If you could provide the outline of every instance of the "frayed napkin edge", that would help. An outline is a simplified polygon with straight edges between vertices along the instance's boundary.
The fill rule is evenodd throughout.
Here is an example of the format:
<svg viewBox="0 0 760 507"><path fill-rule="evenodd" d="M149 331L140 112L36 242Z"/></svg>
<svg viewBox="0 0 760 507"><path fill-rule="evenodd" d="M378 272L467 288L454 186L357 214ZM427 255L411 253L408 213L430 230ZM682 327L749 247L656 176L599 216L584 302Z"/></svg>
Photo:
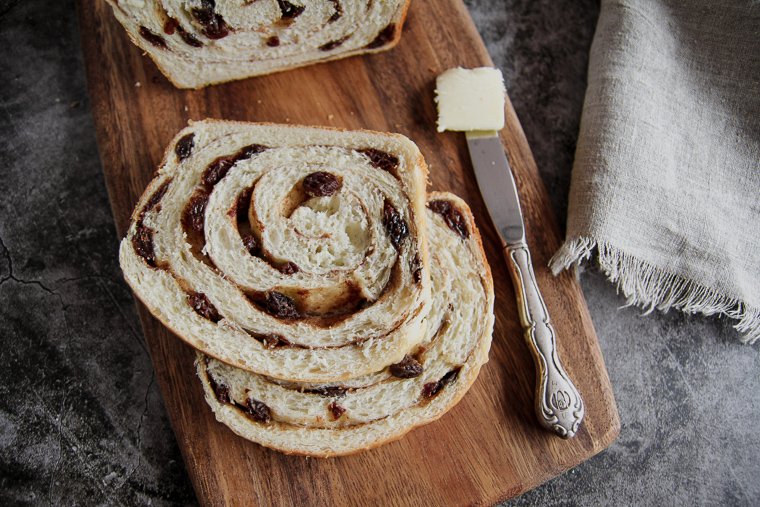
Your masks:
<svg viewBox="0 0 760 507"><path fill-rule="evenodd" d="M627 306L638 306L645 310L645 315L657 310L666 312L672 308L690 314L700 313L706 316L717 314L738 320L734 327L741 335L741 341L751 345L760 339L760 309L748 306L742 301L724 295L684 277L667 272L639 259L607 242L599 242L590 237L575 237L567 240L549 262L549 267L555 276L563 270L579 266L586 260L590 259L595 248L598 253L598 264L607 277L627 299Z"/></svg>

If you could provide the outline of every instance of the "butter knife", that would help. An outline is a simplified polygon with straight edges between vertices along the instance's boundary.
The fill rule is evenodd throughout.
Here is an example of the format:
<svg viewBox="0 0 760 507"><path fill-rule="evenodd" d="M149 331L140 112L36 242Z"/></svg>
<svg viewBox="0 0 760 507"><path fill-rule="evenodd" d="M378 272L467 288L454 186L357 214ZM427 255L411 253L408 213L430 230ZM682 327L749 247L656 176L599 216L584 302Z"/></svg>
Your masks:
<svg viewBox="0 0 760 507"><path fill-rule="evenodd" d="M584 406L581 396L562 365L556 348L556 334L535 278L530 252L525 237L524 222L515 181L505 152L500 139L495 131L467 131L466 137L472 164L480 190L493 222L500 237L516 292L519 313L525 336L535 362L536 374L536 411L540 424L563 438L570 438L576 434L584 415Z"/></svg>

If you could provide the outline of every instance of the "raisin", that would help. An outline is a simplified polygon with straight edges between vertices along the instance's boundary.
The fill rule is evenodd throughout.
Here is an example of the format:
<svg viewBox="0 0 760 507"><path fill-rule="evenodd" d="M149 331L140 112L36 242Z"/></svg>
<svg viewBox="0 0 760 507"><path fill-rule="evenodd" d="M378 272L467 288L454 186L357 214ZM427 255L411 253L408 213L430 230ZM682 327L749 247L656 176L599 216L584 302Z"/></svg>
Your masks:
<svg viewBox="0 0 760 507"><path fill-rule="evenodd" d="M422 374L423 370L423 366L415 359L409 355L406 355L401 362L390 365L389 369L392 375L399 378L414 378Z"/></svg>
<svg viewBox="0 0 760 507"><path fill-rule="evenodd" d="M168 18L164 24L163 26L163 30L166 35L172 35L176 32L175 31L179 25L179 23L176 19L172 18Z"/></svg>
<svg viewBox="0 0 760 507"><path fill-rule="evenodd" d="M186 206L183 214L182 221L186 229L194 231L201 235L204 233L205 219L205 211L209 198L209 194L202 190L198 190L193 195Z"/></svg>
<svg viewBox="0 0 760 507"><path fill-rule="evenodd" d="M309 175L304 178L302 185L305 193L311 197L317 197L330 196L336 193L341 187L341 183L339 179L331 173L320 171L309 174Z"/></svg>
<svg viewBox="0 0 760 507"><path fill-rule="evenodd" d="M258 244L255 237L251 234L247 234L241 238L246 249L251 255L256 256L258 253Z"/></svg>
<svg viewBox="0 0 760 507"><path fill-rule="evenodd" d="M197 314L210 321L215 323L222 319L215 307L210 301L206 295L200 292L192 292L188 294L188 300L190 305Z"/></svg>
<svg viewBox="0 0 760 507"><path fill-rule="evenodd" d="M394 39L396 31L395 28L395 24L391 23L378 33L375 39L369 43L366 47L369 49L373 49L381 47L392 41Z"/></svg>
<svg viewBox="0 0 760 507"><path fill-rule="evenodd" d="M372 148L367 148L358 151L370 159L370 161L373 166L395 174L400 160L394 155Z"/></svg>
<svg viewBox="0 0 760 507"><path fill-rule="evenodd" d="M150 267L156 267L156 263L153 240L154 231L140 222L137 225L135 233L132 238L132 244L135 251Z"/></svg>
<svg viewBox="0 0 760 507"><path fill-rule="evenodd" d="M346 409L338 404L337 402L333 401L328 405L328 409L330 410L333 420L338 420L346 411Z"/></svg>
<svg viewBox="0 0 760 507"><path fill-rule="evenodd" d="M431 382L424 384L422 393L423 397L430 399L439 393L445 386L454 382L458 377L461 367L459 367L446 373L439 381Z"/></svg>
<svg viewBox="0 0 760 507"><path fill-rule="evenodd" d="M153 209L158 205L165 194L170 184L171 180L167 180L156 190L148 200L143 208L141 212L141 217L145 215L149 211Z"/></svg>
<svg viewBox="0 0 760 507"><path fill-rule="evenodd" d="M392 245L398 250L404 239L408 236L409 232L407 224L393 205L387 200L385 200L383 210L383 223L389 235Z"/></svg>
<svg viewBox="0 0 760 507"><path fill-rule="evenodd" d="M331 41L318 47L322 51L330 51L338 47L344 43L351 35L335 40Z"/></svg>
<svg viewBox="0 0 760 507"><path fill-rule="evenodd" d="M146 27L141 26L139 30L139 34L147 41L154 46L165 49L167 48L167 44L163 37L154 33Z"/></svg>
<svg viewBox="0 0 760 507"><path fill-rule="evenodd" d="M344 12L342 5L339 0L330 0L334 7L335 11L328 20L328 24L334 22L341 18Z"/></svg>
<svg viewBox="0 0 760 507"><path fill-rule="evenodd" d="M254 155L262 152L269 148L263 145L253 144L244 147L234 154L229 156L222 156L217 158L208 165L202 176L202 182L208 187L212 187L224 178L229 170L239 161L248 159Z"/></svg>
<svg viewBox="0 0 760 507"><path fill-rule="evenodd" d="M210 374L208 374L208 380L211 387L218 401L223 404L228 404L231 400L228 386L221 382L219 382Z"/></svg>
<svg viewBox="0 0 760 507"><path fill-rule="evenodd" d="M316 394L325 397L341 397L345 395L348 390L348 388L341 386L321 386L316 388L304 389L302 392L309 394Z"/></svg>
<svg viewBox="0 0 760 507"><path fill-rule="evenodd" d="M291 275L296 273L300 271L300 268L294 263L289 261L279 267L278 270L282 273L286 275Z"/></svg>
<svg viewBox="0 0 760 507"><path fill-rule="evenodd" d="M435 381L424 384L422 392L422 396L429 399L435 396L439 392L442 387L441 382Z"/></svg>
<svg viewBox="0 0 760 507"><path fill-rule="evenodd" d="M429 202L428 207L434 212L442 216L450 229L458 234L463 238L467 238L469 235L469 231L466 222L466 220L460 211L448 201L442 200L436 200Z"/></svg>
<svg viewBox="0 0 760 507"><path fill-rule="evenodd" d="M175 153L179 160L183 160L189 157L194 147L194 133L190 133L180 138L175 147Z"/></svg>
<svg viewBox="0 0 760 507"><path fill-rule="evenodd" d="M272 36L267 39L266 44L267 46L272 47L276 47L280 45L280 40L278 36Z"/></svg>
<svg viewBox="0 0 760 507"><path fill-rule="evenodd" d="M261 423L269 423L271 420L271 411L269 407L262 402L249 397L246 402L246 413L254 420Z"/></svg>
<svg viewBox="0 0 760 507"><path fill-rule="evenodd" d="M248 218L248 213L250 205L253 188L248 188L239 195L235 205L235 212L238 224L247 222Z"/></svg>
<svg viewBox="0 0 760 507"><path fill-rule="evenodd" d="M440 383L444 386L453 383L458 377L459 371L462 369L459 367L453 370L452 370L447 373L441 378Z"/></svg>
<svg viewBox="0 0 760 507"><path fill-rule="evenodd" d="M219 157L208 165L202 176L202 182L208 187L212 187L224 178L229 170L234 165L234 161L229 157Z"/></svg>
<svg viewBox="0 0 760 507"><path fill-rule="evenodd" d="M192 13L195 18L202 27L202 33L210 39L220 39L229 35L230 30L223 17L215 12L215 0L201 0L201 7L192 9Z"/></svg>
<svg viewBox="0 0 760 507"><path fill-rule="evenodd" d="M192 47L201 48L203 44L196 36L188 32L180 25L177 28L178 33L185 43Z"/></svg>
<svg viewBox="0 0 760 507"><path fill-rule="evenodd" d="M280 318L291 319L295 319L300 316L294 301L286 295L275 291L272 291L266 294L265 306L268 312L274 316Z"/></svg>
<svg viewBox="0 0 760 507"><path fill-rule="evenodd" d="M422 276L422 268L421 261L417 253L412 260L410 264L410 268L414 282L418 284L421 282Z"/></svg>
<svg viewBox="0 0 760 507"><path fill-rule="evenodd" d="M279 347L290 345L290 342L282 336L277 334L268 334L264 335L259 335L255 337L268 349L273 349Z"/></svg>
<svg viewBox="0 0 760 507"><path fill-rule="evenodd" d="M286 0L276 0L279 6L282 14L282 18L287 19L293 19L299 16L305 10L304 6L295 5Z"/></svg>
<svg viewBox="0 0 760 507"><path fill-rule="evenodd" d="M251 158L252 156L260 153L268 149L268 147L263 145L256 144L252 144L242 148L235 154L233 158L235 162Z"/></svg>

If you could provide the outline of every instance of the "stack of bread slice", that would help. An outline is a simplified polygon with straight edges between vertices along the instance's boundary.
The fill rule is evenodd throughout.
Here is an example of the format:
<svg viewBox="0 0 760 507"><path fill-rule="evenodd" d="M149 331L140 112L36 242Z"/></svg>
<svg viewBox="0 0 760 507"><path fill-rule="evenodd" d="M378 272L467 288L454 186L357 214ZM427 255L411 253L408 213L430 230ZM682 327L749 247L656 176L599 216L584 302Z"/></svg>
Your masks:
<svg viewBox="0 0 760 507"><path fill-rule="evenodd" d="M426 193L427 168L417 147L403 136L383 133L207 120L193 123L175 137L156 176L140 199L119 253L126 280L145 305L164 324L198 351L196 367L208 403L219 420L243 437L283 452L316 456L343 455L391 441L415 427L437 419L461 399L487 360L493 325L493 283L477 229L466 203L450 193Z"/></svg>
<svg viewBox="0 0 760 507"><path fill-rule="evenodd" d="M252 0L107 0L131 39L153 59L161 71L179 88L198 88L211 84L265 74L318 62L359 54L381 51L392 47L399 39L409 0Z"/></svg>

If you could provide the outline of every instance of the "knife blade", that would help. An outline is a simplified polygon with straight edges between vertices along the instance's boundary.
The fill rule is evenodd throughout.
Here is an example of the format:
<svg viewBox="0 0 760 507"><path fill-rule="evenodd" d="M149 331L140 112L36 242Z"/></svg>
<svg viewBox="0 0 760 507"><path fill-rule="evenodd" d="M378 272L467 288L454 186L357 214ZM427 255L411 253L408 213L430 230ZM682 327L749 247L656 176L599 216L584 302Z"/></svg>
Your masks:
<svg viewBox="0 0 760 507"><path fill-rule="evenodd" d="M500 236L504 246L525 241L525 233L523 216L513 174L500 139L495 131L468 131L466 137L471 161L479 187L490 216Z"/></svg>

